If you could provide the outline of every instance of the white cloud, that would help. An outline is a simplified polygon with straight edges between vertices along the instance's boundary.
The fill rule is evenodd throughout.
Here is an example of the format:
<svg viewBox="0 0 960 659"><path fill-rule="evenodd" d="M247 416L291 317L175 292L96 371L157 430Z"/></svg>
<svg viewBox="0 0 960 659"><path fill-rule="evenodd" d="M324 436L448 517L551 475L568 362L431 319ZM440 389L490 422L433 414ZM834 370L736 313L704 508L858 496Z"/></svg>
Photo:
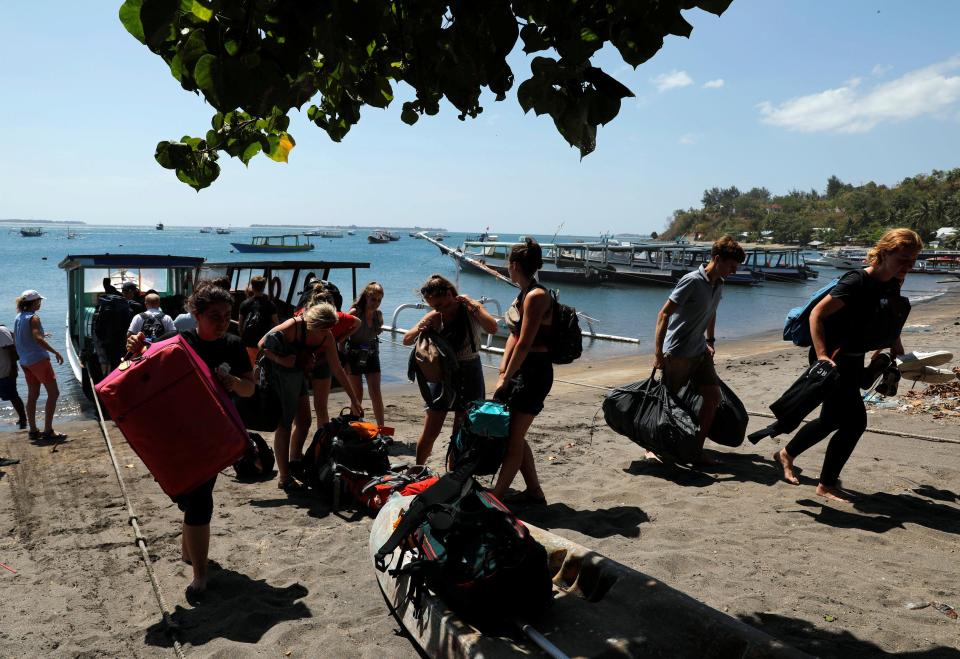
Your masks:
<svg viewBox="0 0 960 659"><path fill-rule="evenodd" d="M710 80L703 84L703 88L715 89L724 87L725 83L724 79L720 78L718 79Z"/></svg>
<svg viewBox="0 0 960 659"><path fill-rule="evenodd" d="M758 105L764 123L802 132L819 132L860 133L869 131L882 123L908 120L925 115L942 115L960 101L960 75L951 75L960 68L960 55L908 73L892 81L877 85L870 89L860 89L861 80L855 78L840 87L788 100L778 105L765 101Z"/></svg>
<svg viewBox="0 0 960 659"><path fill-rule="evenodd" d="M693 84L693 79L684 71L674 70L668 73L660 74L651 80L657 86L658 91L663 92L672 89L685 87Z"/></svg>
<svg viewBox="0 0 960 659"><path fill-rule="evenodd" d="M884 65L878 64L873 67L871 72L873 76L877 77L881 77L894 68L890 65Z"/></svg>
<svg viewBox="0 0 960 659"><path fill-rule="evenodd" d="M695 135L691 133L688 133L683 135L679 138L678 143L684 145L692 145L696 143L697 139Z"/></svg>

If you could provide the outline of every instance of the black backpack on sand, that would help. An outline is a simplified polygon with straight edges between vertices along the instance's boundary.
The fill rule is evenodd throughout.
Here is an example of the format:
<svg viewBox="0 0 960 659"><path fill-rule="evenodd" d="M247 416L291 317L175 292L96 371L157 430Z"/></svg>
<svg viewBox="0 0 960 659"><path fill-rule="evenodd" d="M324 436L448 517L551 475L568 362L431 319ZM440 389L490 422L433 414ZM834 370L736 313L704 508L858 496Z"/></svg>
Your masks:
<svg viewBox="0 0 960 659"><path fill-rule="evenodd" d="M359 417L348 414L341 414L317 430L303 458L304 481L309 485L321 491L328 491L332 483L334 473L337 469L344 468L352 472L375 476L382 476L390 471L388 451L390 440L380 435L376 430L376 425L362 421Z"/></svg>
<svg viewBox="0 0 960 659"><path fill-rule="evenodd" d="M415 497L391 536L375 555L375 565L381 572L389 569L386 559L400 546L404 547L391 573L410 576L409 596L418 614L422 607L422 597L427 588L442 599L447 606L484 632L506 628L514 617L537 618L552 601L552 583L544 547L531 537L528 529L491 493L486 491L462 469L444 476L428 489ZM413 559L403 566L404 553L413 550Z"/></svg>
<svg viewBox="0 0 960 659"><path fill-rule="evenodd" d="M254 433L248 433L251 443L245 454L233 465L238 481L253 481L262 479L266 476L272 476L275 464L275 455L273 450L261 435Z"/></svg>

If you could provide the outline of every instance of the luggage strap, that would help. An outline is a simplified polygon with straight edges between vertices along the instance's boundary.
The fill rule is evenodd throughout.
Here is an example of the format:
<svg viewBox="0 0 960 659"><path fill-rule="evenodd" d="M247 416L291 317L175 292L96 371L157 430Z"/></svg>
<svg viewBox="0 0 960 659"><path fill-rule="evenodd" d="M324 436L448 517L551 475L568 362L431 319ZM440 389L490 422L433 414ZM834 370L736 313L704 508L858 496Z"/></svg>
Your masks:
<svg viewBox="0 0 960 659"><path fill-rule="evenodd" d="M459 469L442 477L431 487L416 497L400 520L390 537L379 549L374 557L375 567L382 572L387 568L386 557L392 554L397 547L425 521L429 512L433 509L464 497L477 484L466 469Z"/></svg>

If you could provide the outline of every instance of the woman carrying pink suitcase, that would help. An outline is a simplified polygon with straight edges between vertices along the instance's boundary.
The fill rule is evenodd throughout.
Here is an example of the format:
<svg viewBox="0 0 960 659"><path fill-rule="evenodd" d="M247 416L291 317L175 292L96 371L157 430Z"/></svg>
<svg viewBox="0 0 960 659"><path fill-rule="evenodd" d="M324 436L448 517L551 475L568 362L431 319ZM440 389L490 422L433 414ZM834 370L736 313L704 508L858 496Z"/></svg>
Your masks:
<svg viewBox="0 0 960 659"><path fill-rule="evenodd" d="M216 376L227 391L236 396L247 397L253 395L255 388L251 363L239 337L227 333L230 324L233 302L230 293L218 286L198 287L188 301L188 308L197 322L197 329L181 332L182 337ZM208 554L213 503L212 495L216 480L215 476L194 489L172 498L184 514L182 540L182 560L192 566L193 579L186 591L187 599L192 600L207 589ZM134 355L141 354L147 345L141 332L128 338L127 350Z"/></svg>

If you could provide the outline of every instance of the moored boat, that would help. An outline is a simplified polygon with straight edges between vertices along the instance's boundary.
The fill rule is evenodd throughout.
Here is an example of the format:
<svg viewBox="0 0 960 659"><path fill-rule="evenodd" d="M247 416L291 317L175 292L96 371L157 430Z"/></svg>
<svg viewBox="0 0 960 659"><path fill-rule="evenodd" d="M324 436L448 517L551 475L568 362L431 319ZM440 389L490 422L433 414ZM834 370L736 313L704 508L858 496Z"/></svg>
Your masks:
<svg viewBox="0 0 960 659"><path fill-rule="evenodd" d="M822 254L819 259L812 261L806 261L810 263L848 270L866 267L867 250L862 248L857 247L845 246L831 250Z"/></svg>
<svg viewBox="0 0 960 659"><path fill-rule="evenodd" d="M213 233L213 228L211 227L204 227L200 229L200 233L203 234L208 234Z"/></svg>
<svg viewBox="0 0 960 659"><path fill-rule="evenodd" d="M661 581L557 535L528 524L531 535L546 548L548 568L553 580L554 600L544 616L535 622L536 631L523 638L518 625L535 621L515 621L519 632L513 637L485 635L444 605L443 601L429 591L422 592L417 608L409 596L409 577L375 570L379 586L389 609L423 656L442 658L544 656L544 639L561 653L549 656L588 657L706 657L797 658L809 656L788 646L769 635L680 592ZM371 559L390 536L398 517L414 498L393 496L373 521L369 543ZM399 548L390 558L391 569L401 560ZM538 637L540 644L528 639Z"/></svg>
<svg viewBox="0 0 960 659"><path fill-rule="evenodd" d="M42 228L38 227L26 227L20 229L20 233L22 237L41 237L44 233Z"/></svg>
<svg viewBox="0 0 960 659"><path fill-rule="evenodd" d="M235 250L242 253L279 253L309 251L313 250L314 246L308 239L304 242L300 242L300 236L296 234L288 234L272 236L254 236L250 243L231 243Z"/></svg>
<svg viewBox="0 0 960 659"><path fill-rule="evenodd" d="M375 244L379 244L388 243L392 240L386 231L377 230L370 233L367 238L369 243Z"/></svg>
<svg viewBox="0 0 960 659"><path fill-rule="evenodd" d="M155 229L158 230L164 230L164 225L162 222L155 224Z"/></svg>
<svg viewBox="0 0 960 659"><path fill-rule="evenodd" d="M228 228L217 228L216 230L216 234L221 235L227 235L232 233L232 230Z"/></svg>

